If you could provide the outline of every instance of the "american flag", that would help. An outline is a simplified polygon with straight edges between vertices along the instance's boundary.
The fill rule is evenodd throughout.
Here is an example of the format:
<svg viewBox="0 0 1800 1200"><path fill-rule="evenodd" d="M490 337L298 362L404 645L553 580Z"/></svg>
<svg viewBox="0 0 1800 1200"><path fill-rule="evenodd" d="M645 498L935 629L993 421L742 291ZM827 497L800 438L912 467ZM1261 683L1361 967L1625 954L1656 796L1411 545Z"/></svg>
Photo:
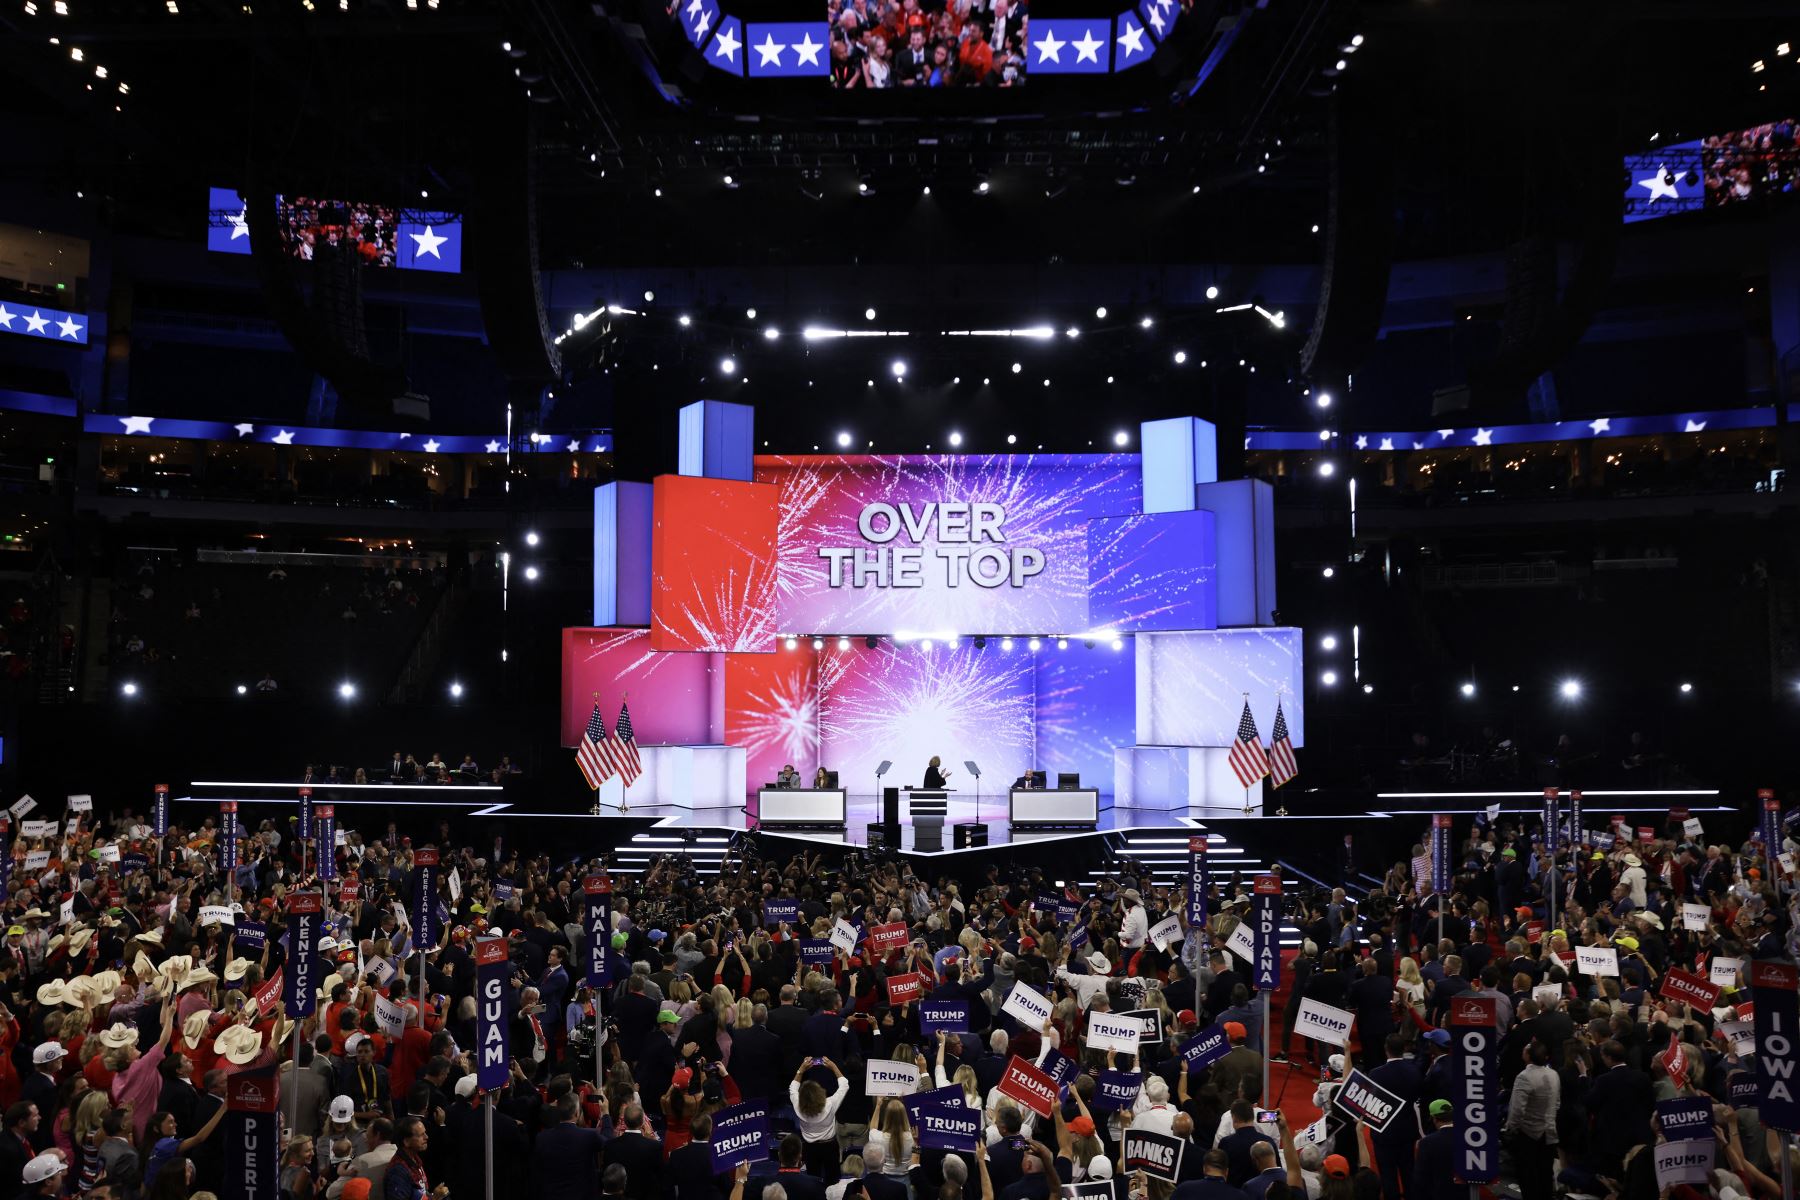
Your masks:
<svg viewBox="0 0 1800 1200"><path fill-rule="evenodd" d="M591 789L596 790L618 771L609 754L608 736L597 701L576 752L577 762Z"/></svg>
<svg viewBox="0 0 1800 1200"><path fill-rule="evenodd" d="M642 767L627 704L622 701L620 713L614 728L611 750L612 761L628 788L642 774Z"/></svg>
<svg viewBox="0 0 1800 1200"><path fill-rule="evenodd" d="M1281 703L1278 698L1277 712L1272 732L1272 738L1269 750L1269 771L1274 787L1282 786L1297 775L1298 770L1293 748Z"/></svg>
<svg viewBox="0 0 1800 1200"><path fill-rule="evenodd" d="M1241 716L1236 738L1229 755L1230 764L1246 790L1269 773L1269 759L1261 744L1260 739L1249 704L1246 698Z"/></svg>

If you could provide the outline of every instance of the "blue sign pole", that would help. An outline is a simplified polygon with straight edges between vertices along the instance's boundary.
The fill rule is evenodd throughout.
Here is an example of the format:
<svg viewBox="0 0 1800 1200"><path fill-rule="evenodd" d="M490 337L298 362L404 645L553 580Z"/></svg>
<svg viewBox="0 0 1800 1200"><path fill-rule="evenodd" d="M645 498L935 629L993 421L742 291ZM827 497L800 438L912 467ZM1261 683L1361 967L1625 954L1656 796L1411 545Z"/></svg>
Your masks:
<svg viewBox="0 0 1800 1200"><path fill-rule="evenodd" d="M1188 922L1191 927L1204 931L1208 920L1208 902L1209 880L1206 856L1208 839L1203 835L1189 837L1188 906Z"/></svg>

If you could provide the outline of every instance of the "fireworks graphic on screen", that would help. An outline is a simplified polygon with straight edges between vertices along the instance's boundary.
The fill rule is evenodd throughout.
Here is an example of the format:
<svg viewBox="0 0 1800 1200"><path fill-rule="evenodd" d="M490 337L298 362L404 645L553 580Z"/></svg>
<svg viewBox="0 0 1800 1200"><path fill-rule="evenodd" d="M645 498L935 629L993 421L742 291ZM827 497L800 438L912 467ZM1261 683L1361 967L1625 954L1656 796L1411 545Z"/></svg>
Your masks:
<svg viewBox="0 0 1800 1200"><path fill-rule="evenodd" d="M759 459L757 480L780 485L782 522L777 554L778 625L790 628L889 633L908 628L997 632L1078 632L1088 628L1088 519L1101 516L1141 519L1141 480L1136 456L963 455L878 457L809 456ZM940 539L935 523L916 544L904 535L894 543L924 550L925 582L921 588L829 587L828 566L820 547L868 547L857 526L865 505L878 504L994 504L1005 509L1003 532L1006 547L1031 547L1043 555L1044 569L1023 586L978 587L964 576L952 585L937 554L942 547L967 548L968 543Z"/></svg>
<svg viewBox="0 0 1800 1200"><path fill-rule="evenodd" d="M976 759L996 780L1009 781L1029 768L1035 739L1033 669L1029 654L1002 655L993 648L977 649L965 639L956 647L887 646L829 656L821 669L820 744L824 762L856 780L872 777L875 763L885 756L897 762L901 782L916 782L925 760L935 753L960 775L964 758ZM956 787L972 787L972 781L962 780Z"/></svg>
<svg viewBox="0 0 1800 1200"><path fill-rule="evenodd" d="M1138 640L1149 652L1140 666L1152 681L1146 742L1159 745L1230 746L1246 693L1259 730L1271 730L1279 694L1295 746L1303 745L1304 699L1298 688L1302 631L1293 627L1148 634Z"/></svg>
<svg viewBox="0 0 1800 1200"><path fill-rule="evenodd" d="M783 662L771 678L762 678L743 692L739 709L730 715L728 737L731 744L744 746L751 764L775 764L762 773L766 774L789 762L806 766L815 761L819 747L819 683L809 661L796 652L789 652L792 663Z"/></svg>

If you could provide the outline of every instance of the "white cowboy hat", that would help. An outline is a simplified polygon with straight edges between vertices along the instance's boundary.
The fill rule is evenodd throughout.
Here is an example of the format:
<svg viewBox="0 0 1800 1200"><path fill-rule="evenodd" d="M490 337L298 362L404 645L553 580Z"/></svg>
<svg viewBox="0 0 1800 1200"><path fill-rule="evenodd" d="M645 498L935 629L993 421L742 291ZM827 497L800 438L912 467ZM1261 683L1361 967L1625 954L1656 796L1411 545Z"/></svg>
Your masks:
<svg viewBox="0 0 1800 1200"><path fill-rule="evenodd" d="M158 928L136 934L133 940L145 942L160 947L162 946L162 930Z"/></svg>
<svg viewBox="0 0 1800 1200"><path fill-rule="evenodd" d="M177 990L184 990L194 986L217 981L217 977L204 963L192 967L182 978L177 986Z"/></svg>
<svg viewBox="0 0 1800 1200"><path fill-rule="evenodd" d="M94 994L94 983L92 977L87 975L82 975L71 978L67 983L66 994L68 1002L73 1006L84 1007Z"/></svg>
<svg viewBox="0 0 1800 1200"><path fill-rule="evenodd" d="M54 980L40 986L36 994L37 1000L40 1005L47 1007L61 1006L70 1003L66 982L62 980Z"/></svg>
<svg viewBox="0 0 1800 1200"><path fill-rule="evenodd" d="M198 1047L205 1035L213 1014L211 1009L198 1009L183 1020L181 1028L182 1037L192 1046Z"/></svg>
<svg viewBox="0 0 1800 1200"><path fill-rule="evenodd" d="M226 982L235 982L243 978L252 964L247 958L235 958L225 967L224 978Z"/></svg>
<svg viewBox="0 0 1800 1200"><path fill-rule="evenodd" d="M137 1045L138 1033L134 1027L120 1022L103 1031L97 1035L102 1044L109 1048L119 1049Z"/></svg>
<svg viewBox="0 0 1800 1200"><path fill-rule="evenodd" d="M123 981L121 974L115 970L107 970L96 973L92 978L93 987L92 1002L97 1006L111 1003L116 999L118 991Z"/></svg>
<svg viewBox="0 0 1800 1200"><path fill-rule="evenodd" d="M223 1030L215 1039L214 1048L233 1065L244 1065L254 1060L262 1051L262 1034L252 1027L243 1025L232 1025Z"/></svg>
<svg viewBox="0 0 1800 1200"><path fill-rule="evenodd" d="M84 953L93 936L94 929L83 927L74 930L69 934L67 944L68 952L71 957Z"/></svg>
<svg viewBox="0 0 1800 1200"><path fill-rule="evenodd" d="M1642 867L1642 860L1634 853L1626 853L1623 857L1623 862L1630 867Z"/></svg>

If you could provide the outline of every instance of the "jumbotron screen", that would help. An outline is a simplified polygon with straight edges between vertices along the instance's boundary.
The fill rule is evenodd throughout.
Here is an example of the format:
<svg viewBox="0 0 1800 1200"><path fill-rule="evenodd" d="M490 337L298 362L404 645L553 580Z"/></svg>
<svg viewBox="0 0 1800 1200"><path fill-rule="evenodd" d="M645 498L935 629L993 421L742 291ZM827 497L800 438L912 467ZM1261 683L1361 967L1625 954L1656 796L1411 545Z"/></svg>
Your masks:
<svg viewBox="0 0 1800 1200"><path fill-rule="evenodd" d="M277 197L276 227L286 252L300 261L310 260L321 246L351 245L366 266L460 273L462 220L459 214L408 209L371 202L297 195ZM250 253L248 201L234 188L211 188L207 236L208 249L228 253Z"/></svg>

